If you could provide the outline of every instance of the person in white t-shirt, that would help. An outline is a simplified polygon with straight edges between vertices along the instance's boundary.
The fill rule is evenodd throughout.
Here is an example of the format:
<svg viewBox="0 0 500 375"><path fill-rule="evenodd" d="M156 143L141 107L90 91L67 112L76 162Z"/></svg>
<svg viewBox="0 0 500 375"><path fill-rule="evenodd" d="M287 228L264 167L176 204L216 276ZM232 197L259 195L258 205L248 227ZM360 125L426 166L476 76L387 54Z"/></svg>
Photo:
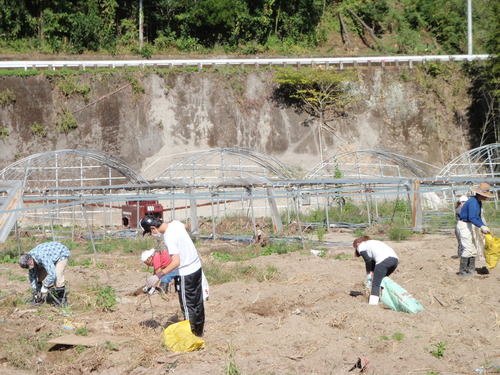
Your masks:
<svg viewBox="0 0 500 375"><path fill-rule="evenodd" d="M356 257L363 257L366 268L366 277L367 287L371 287L371 291L369 299L369 305L377 305L379 301L380 291L380 285L383 278L393 273L397 267L398 263L398 258L394 250L383 242L377 240L373 240L368 236L362 236L354 240L353 245L355 251L354 253Z"/></svg>
<svg viewBox="0 0 500 375"><path fill-rule="evenodd" d="M202 281L202 265L197 251L183 223L177 220L166 223L161 219L147 214L140 222L145 234L149 233L153 235L163 234L166 247L172 260L165 268L159 269L157 273L149 278L146 285L149 288L157 286L163 276L168 274L177 268L180 275L175 277L175 286L179 296L179 300L182 311L186 320L189 320L193 334L200 337L203 335L205 317Z"/></svg>

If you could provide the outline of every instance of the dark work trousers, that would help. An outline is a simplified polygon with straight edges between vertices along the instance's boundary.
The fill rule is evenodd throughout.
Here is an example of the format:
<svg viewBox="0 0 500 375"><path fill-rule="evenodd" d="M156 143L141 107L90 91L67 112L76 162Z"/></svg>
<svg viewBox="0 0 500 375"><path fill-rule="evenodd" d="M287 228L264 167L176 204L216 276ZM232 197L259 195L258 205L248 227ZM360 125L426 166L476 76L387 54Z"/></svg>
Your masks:
<svg viewBox="0 0 500 375"><path fill-rule="evenodd" d="M203 334L205 318L202 282L202 268L189 275L183 276L175 276L175 283L176 291L178 292L180 305L185 319L190 321L191 331L197 336L202 336Z"/></svg>
<svg viewBox="0 0 500 375"><path fill-rule="evenodd" d="M385 259L381 262L375 265L372 286L371 295L380 296L380 288L381 282L383 278L390 275L394 272L397 267L398 263L398 258L390 257Z"/></svg>

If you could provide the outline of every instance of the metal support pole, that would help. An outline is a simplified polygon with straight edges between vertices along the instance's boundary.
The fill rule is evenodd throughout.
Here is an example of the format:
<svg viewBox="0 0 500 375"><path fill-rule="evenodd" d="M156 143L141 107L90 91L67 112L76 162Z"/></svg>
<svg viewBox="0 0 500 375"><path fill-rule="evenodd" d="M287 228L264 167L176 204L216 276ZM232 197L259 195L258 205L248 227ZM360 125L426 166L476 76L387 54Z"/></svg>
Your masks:
<svg viewBox="0 0 500 375"><path fill-rule="evenodd" d="M188 195L189 193L190 198L189 203L190 201L190 214L191 234L194 236L199 234L199 224L197 214L197 202L195 198L194 197L195 189L193 188L188 188L187 190L186 188Z"/></svg>
<svg viewBox="0 0 500 375"><path fill-rule="evenodd" d="M92 229L90 225L89 224L88 217L86 211L85 204L82 204L82 213L84 214L85 222L86 220L87 229L89 230L89 234L91 241L92 246L94 254L94 266L98 261L98 259L94 241Z"/></svg>

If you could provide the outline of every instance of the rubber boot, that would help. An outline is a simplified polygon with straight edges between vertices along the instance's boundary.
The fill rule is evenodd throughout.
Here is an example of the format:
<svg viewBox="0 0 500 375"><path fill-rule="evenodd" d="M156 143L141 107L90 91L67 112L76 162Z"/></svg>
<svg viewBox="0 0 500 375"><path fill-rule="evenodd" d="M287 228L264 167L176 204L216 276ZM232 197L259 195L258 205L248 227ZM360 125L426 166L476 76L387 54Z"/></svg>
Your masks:
<svg viewBox="0 0 500 375"><path fill-rule="evenodd" d="M369 297L369 305L378 305L379 301L379 296L371 295Z"/></svg>
<svg viewBox="0 0 500 375"><path fill-rule="evenodd" d="M470 258L462 257L460 259L460 268L458 273L457 274L461 276L466 276L468 275L467 270L468 263Z"/></svg>
<svg viewBox="0 0 500 375"><path fill-rule="evenodd" d="M475 257L470 257L469 260L467 269L467 273L470 275L474 275L475 273Z"/></svg>

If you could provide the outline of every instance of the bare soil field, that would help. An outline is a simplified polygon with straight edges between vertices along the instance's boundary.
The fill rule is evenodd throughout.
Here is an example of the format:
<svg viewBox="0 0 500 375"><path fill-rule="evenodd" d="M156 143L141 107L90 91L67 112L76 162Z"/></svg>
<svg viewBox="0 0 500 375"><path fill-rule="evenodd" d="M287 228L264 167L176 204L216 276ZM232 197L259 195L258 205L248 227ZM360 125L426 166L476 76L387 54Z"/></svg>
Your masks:
<svg viewBox="0 0 500 375"><path fill-rule="evenodd" d="M69 266L66 275L69 291L69 308L63 309L45 305L36 307L14 302L14 297L28 298L28 282L18 280L27 273L15 264L1 264L0 280L4 294L0 302L0 374L168 374L360 374L361 369L353 368L359 358L367 364L363 374L452 374L495 373L500 362L500 298L499 293L500 267L490 270L489 274L464 277L456 275L459 260L451 258L456 252L456 239L451 232L416 235L403 242L386 241L399 255L400 265L391 278L410 292L424 306L424 310L416 314L392 311L383 305L369 306L365 296L351 297L350 291L364 292L364 262L359 258L351 258L353 233L347 230L326 233L326 256L314 256L307 250L258 257L244 262L238 262L238 266L274 271L259 280L242 276L241 280L210 285L210 299L206 303L205 348L195 352L177 354L167 351L161 341L161 333L168 324L178 319L180 312L177 294L131 295L133 291L142 286L149 275L137 254L99 254L99 266ZM118 300L113 312L96 309L88 298L89 286L94 283L109 285L115 288ZM82 323L87 330L87 336L76 336L76 340L95 338L98 346L48 344L47 340L75 333L66 327ZM199 251L205 264L213 264L212 253L223 247L244 245L213 241L201 242ZM233 262L224 262L219 267L235 267ZM484 267L484 260L475 266Z"/></svg>

